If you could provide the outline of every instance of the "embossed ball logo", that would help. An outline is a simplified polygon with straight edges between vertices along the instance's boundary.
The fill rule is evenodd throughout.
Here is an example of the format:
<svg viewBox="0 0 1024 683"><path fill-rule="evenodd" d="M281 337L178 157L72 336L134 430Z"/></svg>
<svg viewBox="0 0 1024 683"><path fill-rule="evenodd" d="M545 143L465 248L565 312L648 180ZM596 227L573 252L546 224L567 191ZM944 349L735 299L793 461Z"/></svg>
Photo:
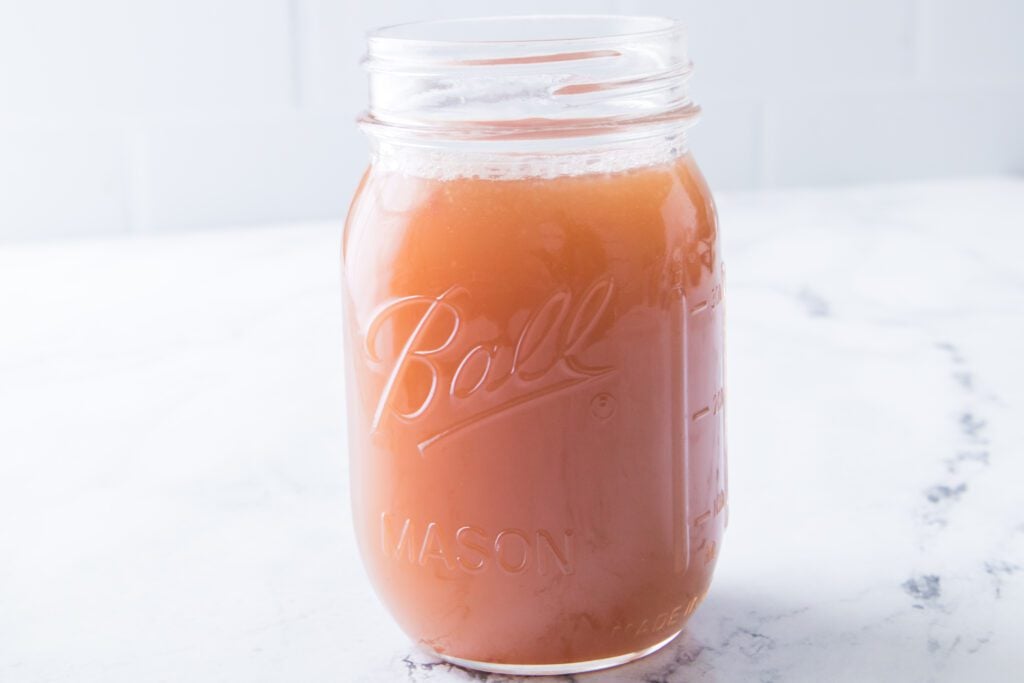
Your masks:
<svg viewBox="0 0 1024 683"><path fill-rule="evenodd" d="M443 402L451 406L477 401L481 409L428 435L418 444L421 453L448 436L530 402L561 393L612 372L614 368L589 366L582 360L608 310L615 290L611 276L599 279L575 297L566 289L551 294L528 316L515 341L470 339L464 332L467 308L474 302L466 289L455 285L436 297L416 295L396 299L378 308L366 325L364 354L371 366L385 379L373 413L371 431L378 431L389 418L410 424L434 412ZM599 394L602 398L590 408L600 419L607 419L615 411L615 399L609 394ZM411 376L423 390L413 398L399 391ZM397 353L387 354L386 349L397 349Z"/></svg>

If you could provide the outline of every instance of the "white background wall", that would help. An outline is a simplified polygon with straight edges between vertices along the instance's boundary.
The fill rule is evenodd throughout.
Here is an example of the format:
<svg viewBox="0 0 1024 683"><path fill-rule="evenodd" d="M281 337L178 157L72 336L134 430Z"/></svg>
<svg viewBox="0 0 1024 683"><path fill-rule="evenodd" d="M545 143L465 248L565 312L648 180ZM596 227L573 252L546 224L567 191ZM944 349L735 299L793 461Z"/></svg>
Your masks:
<svg viewBox="0 0 1024 683"><path fill-rule="evenodd" d="M669 14L687 20L697 72L692 91L706 112L691 138L714 189L864 182L1024 171L1024 1L1015 0L507 0L501 2L381 0L0 0L0 240L170 230L341 217L366 158L365 144L351 120L364 104L365 80L357 64L366 30L377 25L425 18L506 13L560 12Z"/></svg>

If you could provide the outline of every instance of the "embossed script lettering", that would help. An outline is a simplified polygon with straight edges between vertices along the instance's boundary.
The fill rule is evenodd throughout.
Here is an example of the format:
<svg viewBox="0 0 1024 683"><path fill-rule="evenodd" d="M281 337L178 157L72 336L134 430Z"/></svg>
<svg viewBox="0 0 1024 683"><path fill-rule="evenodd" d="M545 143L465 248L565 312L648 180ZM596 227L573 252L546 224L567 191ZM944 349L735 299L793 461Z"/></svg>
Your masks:
<svg viewBox="0 0 1024 683"><path fill-rule="evenodd" d="M614 283L608 276L593 283L576 298L567 290L556 291L530 313L514 341L463 339L467 317L462 309L473 304L467 289L455 285L435 297L418 295L399 298L377 309L365 331L365 352L371 364L382 369L384 383L373 413L371 429L376 432L386 420L393 417L405 422L415 421L431 412L442 400L455 405L490 394L500 401L479 400L480 410L426 437L419 445L421 453L434 443L465 428L498 415L511 408L565 391L579 384L607 374L612 368L587 366L580 358L593 341L594 333L612 302ZM426 390L419 396L400 404L397 394L411 371L426 379ZM393 358L387 358L382 348L399 349ZM515 377L517 390L510 391L508 382Z"/></svg>

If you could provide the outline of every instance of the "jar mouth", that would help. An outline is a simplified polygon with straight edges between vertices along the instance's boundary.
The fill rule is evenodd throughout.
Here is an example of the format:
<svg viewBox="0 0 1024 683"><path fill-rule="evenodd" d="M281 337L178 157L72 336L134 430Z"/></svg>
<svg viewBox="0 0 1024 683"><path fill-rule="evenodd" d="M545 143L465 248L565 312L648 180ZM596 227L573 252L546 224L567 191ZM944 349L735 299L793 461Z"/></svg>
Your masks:
<svg viewBox="0 0 1024 683"><path fill-rule="evenodd" d="M370 108L359 120L373 135L427 139L495 140L586 137L630 132L650 136L653 130L692 124L699 110L688 98L687 84L692 68L686 52L685 28L680 21L663 17L598 15L517 16L439 20L393 25L371 32L363 64L369 73Z"/></svg>

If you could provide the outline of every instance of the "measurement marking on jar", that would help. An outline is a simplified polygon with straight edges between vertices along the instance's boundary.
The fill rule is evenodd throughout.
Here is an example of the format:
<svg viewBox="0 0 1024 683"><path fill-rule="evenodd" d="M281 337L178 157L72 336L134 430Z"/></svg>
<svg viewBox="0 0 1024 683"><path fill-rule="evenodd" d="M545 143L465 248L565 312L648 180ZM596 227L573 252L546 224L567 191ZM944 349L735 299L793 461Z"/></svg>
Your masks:
<svg viewBox="0 0 1024 683"><path fill-rule="evenodd" d="M698 526L702 525L715 516L720 514L727 504L727 496L724 490L720 490L717 494L712 502L712 508L705 511L694 519L694 526Z"/></svg>
<svg viewBox="0 0 1024 683"><path fill-rule="evenodd" d="M721 284L715 284L712 288L709 298L696 303L690 310L690 315L694 316L703 312L717 308L721 304L723 297L723 290Z"/></svg>
<svg viewBox="0 0 1024 683"><path fill-rule="evenodd" d="M709 415L721 413L724 407L724 388L719 388L713 395L711 404L704 407L692 415L692 420L695 422Z"/></svg>
<svg viewBox="0 0 1024 683"><path fill-rule="evenodd" d="M704 565L706 566L710 564L715 560L717 551L717 545L715 541L711 541L704 551Z"/></svg>
<svg viewBox="0 0 1024 683"><path fill-rule="evenodd" d="M724 489L718 493L715 499L714 504L714 512L716 515L720 513L726 507L727 503L727 495Z"/></svg>
<svg viewBox="0 0 1024 683"><path fill-rule="evenodd" d="M682 407L683 430L674 430L673 436L671 472L672 490L673 534L674 568L676 573L684 573L689 569L691 549L690 527L687 523L690 513L688 485L690 481L690 421L684 418L690 413L688 388L690 381L689 342L688 300L684 294L678 313L679 317L675 322L675 329L679 330L679 346L681 353L673 355L673 377L682 377L682 383L673 383L673 404Z"/></svg>

